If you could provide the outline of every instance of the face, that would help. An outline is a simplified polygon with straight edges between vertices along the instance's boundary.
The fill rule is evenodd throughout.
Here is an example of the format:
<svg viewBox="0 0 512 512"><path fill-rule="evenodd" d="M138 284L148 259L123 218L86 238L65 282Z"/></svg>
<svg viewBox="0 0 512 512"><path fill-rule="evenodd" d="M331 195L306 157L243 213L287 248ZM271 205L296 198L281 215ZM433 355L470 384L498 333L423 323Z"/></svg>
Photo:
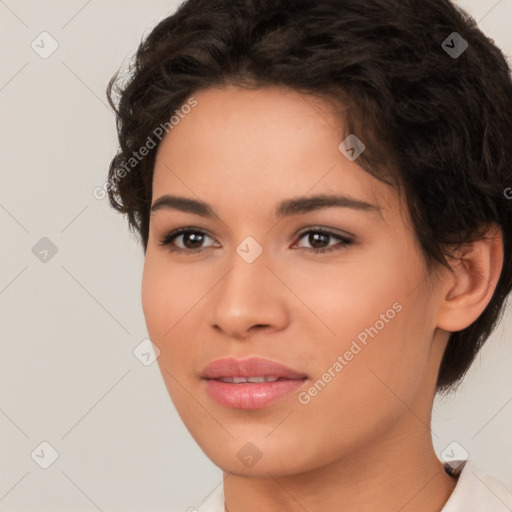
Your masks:
<svg viewBox="0 0 512 512"><path fill-rule="evenodd" d="M436 298L406 212L402 211L394 191L368 174L339 150L343 127L324 101L283 88L264 88L254 91L232 87L205 90L193 95L198 104L173 128L159 146L154 170L153 206L142 284L142 305L150 338L160 351L158 363L171 398L187 429L212 461L227 472L249 475L282 475L302 472L362 455L423 427L417 417L427 422L442 348L436 346ZM280 377L277 382L223 382L212 379L238 375ZM208 364L229 357L232 365L221 364L215 373L204 373ZM271 361L260 366L245 362L253 357ZM180 197L188 201L164 201L164 195ZM271 363L278 363L295 372L287 373ZM364 143L364 132L355 135Z"/></svg>

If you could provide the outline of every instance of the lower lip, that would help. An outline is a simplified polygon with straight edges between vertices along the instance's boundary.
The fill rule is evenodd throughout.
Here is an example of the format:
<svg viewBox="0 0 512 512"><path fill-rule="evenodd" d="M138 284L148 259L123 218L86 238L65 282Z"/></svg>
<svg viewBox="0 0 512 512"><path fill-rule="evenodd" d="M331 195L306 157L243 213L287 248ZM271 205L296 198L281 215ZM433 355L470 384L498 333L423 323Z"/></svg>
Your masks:
<svg viewBox="0 0 512 512"><path fill-rule="evenodd" d="M294 380L288 379L273 382L259 383L228 383L211 379L205 379L207 391L210 397L222 405L229 408L244 409L254 409L266 407L287 395L299 389L307 379Z"/></svg>

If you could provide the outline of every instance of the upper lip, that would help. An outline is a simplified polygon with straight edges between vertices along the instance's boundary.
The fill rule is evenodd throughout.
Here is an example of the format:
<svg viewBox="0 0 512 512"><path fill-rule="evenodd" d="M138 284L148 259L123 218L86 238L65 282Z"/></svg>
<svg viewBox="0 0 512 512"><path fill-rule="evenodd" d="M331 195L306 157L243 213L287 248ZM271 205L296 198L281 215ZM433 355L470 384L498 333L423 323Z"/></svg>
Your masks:
<svg viewBox="0 0 512 512"><path fill-rule="evenodd" d="M207 379L216 379L224 377L247 377L270 376L291 379L302 379L307 378L306 374L294 370L284 365L265 358L252 357L246 359L226 358L218 359L213 361L206 366L201 373L201 377Z"/></svg>

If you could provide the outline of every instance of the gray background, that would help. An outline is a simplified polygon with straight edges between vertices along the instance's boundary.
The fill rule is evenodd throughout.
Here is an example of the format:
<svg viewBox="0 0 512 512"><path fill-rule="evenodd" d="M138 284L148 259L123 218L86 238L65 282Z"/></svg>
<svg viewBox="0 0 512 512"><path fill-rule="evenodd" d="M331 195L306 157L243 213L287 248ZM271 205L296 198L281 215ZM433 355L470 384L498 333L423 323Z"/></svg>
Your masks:
<svg viewBox="0 0 512 512"><path fill-rule="evenodd" d="M128 231L125 219L111 211L106 200L95 199L93 190L105 182L108 164L117 147L114 118L105 100L106 83L119 66L128 61L143 35L178 5L173 1L56 1L0 0L0 48L2 59L0 75L1 154L0 225L1 232L0 299L1 314L0 393L0 511L184 511L199 504L222 480L221 471L206 458L183 426L169 398L156 363L146 366L134 356L134 350L147 336L140 300L143 254ZM512 466L509 461L512 447L512 316L509 310L455 397L436 401L433 423L434 443L439 455L455 440L484 471L494 474L512 489ZM479 26L510 56L512 52L512 0L470 0L458 2L479 21ZM43 58L30 47L33 40L46 52L51 48L51 40L40 41L44 30L60 45L49 58ZM46 440L58 453L58 458L45 470L39 465L50 462L51 451L40 444ZM57 248L57 254L43 252L50 242Z"/></svg>

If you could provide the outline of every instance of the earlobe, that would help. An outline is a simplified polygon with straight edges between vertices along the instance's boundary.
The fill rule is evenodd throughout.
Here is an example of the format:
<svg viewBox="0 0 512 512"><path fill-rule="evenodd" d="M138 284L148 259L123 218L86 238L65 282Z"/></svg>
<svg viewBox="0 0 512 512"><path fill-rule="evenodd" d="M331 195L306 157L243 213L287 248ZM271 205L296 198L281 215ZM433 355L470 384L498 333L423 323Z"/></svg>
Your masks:
<svg viewBox="0 0 512 512"><path fill-rule="evenodd" d="M446 271L443 278L444 284L441 290L442 295L438 315L438 327L449 332L456 332L464 329L473 323L485 309L491 299L500 276L503 264L503 239L501 229L495 225L488 229L484 237L458 250L450 261L453 272Z"/></svg>

